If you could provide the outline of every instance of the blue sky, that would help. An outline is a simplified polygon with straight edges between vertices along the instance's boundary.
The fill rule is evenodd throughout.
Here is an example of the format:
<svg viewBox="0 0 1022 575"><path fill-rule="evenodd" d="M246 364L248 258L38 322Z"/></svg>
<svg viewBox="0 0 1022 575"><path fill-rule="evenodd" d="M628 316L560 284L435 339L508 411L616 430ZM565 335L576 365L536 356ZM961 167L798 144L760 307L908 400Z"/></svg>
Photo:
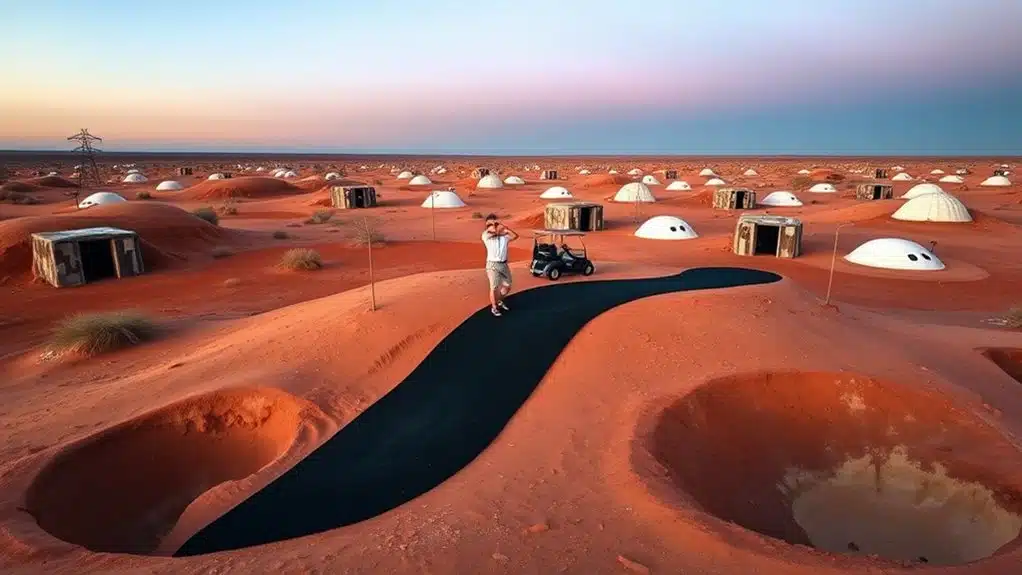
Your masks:
<svg viewBox="0 0 1022 575"><path fill-rule="evenodd" d="M426 153L933 154L1022 154L1022 0L776 0L771 2L742 0L501 0L474 2L459 0L295 1L271 4L232 0L156 3L115 0L0 0L0 77L8 80L0 95L0 148L49 149L66 147L65 136L84 126L103 137L109 150L409 151Z"/></svg>

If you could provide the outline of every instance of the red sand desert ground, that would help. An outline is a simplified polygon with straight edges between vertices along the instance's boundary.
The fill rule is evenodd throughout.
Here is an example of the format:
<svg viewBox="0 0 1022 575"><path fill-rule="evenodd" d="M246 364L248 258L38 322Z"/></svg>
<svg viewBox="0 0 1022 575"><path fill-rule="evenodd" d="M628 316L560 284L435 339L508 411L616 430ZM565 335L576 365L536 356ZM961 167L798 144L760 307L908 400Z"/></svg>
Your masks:
<svg viewBox="0 0 1022 575"><path fill-rule="evenodd" d="M300 175L293 181L267 177L276 162L154 160L131 160L149 179L145 184L119 184L126 166L101 165L106 187L129 201L76 211L57 183L34 179L36 170L70 176L70 161L24 160L4 188L23 195L0 203L0 404L0 571L15 573L56 572L507 573L878 573L926 564L933 573L1014 574L1022 562L1022 452L1022 332L991 322L1022 302L1022 191L977 186L1001 160L849 159L388 159L283 160ZM293 466L403 380L444 337L486 302L479 217L493 211L522 231L542 221L541 191L556 183L578 199L603 202L608 229L585 237L600 279L659 276L698 266L743 266L775 271L785 278L771 285L661 295L628 303L595 318L577 334L497 440L464 470L425 495L371 520L304 538L200 557L169 558L189 536ZM149 274L55 290L31 277L30 233L102 225L138 231ZM699 171L708 165L729 182L757 191L794 190L805 206L747 210L799 217L804 225L803 256L790 260L730 253L737 212L714 210ZM963 184L940 184L967 205L975 221L964 225L891 221L890 216L905 200L858 201L852 183L869 179L858 170L898 164L918 180L893 183L896 199L933 169L971 168ZM157 317L165 329L156 341L89 358L48 354L48 332L71 313L139 309ZM855 266L840 258L868 239L900 236L934 248L948 268L940 272L898 272ZM675 168L693 191L653 190L658 202L639 206L607 202L634 169ZM377 187L381 205L371 210L335 210L322 224L327 181L297 180L331 171ZM682 217L700 238L677 242L636 239L632 234L643 220L662 213ZM861 488L880 473L883 485L929 486L923 496L946 503L924 516L893 489L887 499L868 499ZM526 179L524 186L475 191L469 173L478 164ZM277 269L284 251L298 247L319 250L326 265L313 273ZM357 242L363 216L383 237L372 253L377 311L370 311L368 252ZM550 282L527 274L528 237L512 253L516 289L541 288ZM453 186L467 207L431 212L419 206L431 191ZM427 174L440 163L448 169L420 191L395 178L390 166ZM934 527L953 522L960 507L981 520L958 538ZM838 194L808 194L802 168L836 184ZM822 306L839 225L831 306ZM187 213L203 206L222 212L217 226ZM562 182L540 181L536 167L559 169ZM181 192L155 192L164 178L189 186ZM215 171L235 173L229 180L205 181ZM194 176L176 177L180 165L195 167ZM883 535L848 542L848 533Z"/></svg>

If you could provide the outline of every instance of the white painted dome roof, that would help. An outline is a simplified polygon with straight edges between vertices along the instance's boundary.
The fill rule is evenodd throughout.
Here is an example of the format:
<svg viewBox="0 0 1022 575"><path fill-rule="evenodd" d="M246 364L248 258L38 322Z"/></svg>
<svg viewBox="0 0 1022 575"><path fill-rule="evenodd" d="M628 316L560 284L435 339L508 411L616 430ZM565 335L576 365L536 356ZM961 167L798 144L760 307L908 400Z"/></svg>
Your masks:
<svg viewBox="0 0 1022 575"><path fill-rule="evenodd" d="M914 186L901 196L902 199L912 199L923 195L935 193L945 193L944 190L937 185L932 183L921 183Z"/></svg>
<svg viewBox="0 0 1022 575"><path fill-rule="evenodd" d="M610 169L608 172L608 174L612 175L616 175L619 173L618 171L614 169Z"/></svg>
<svg viewBox="0 0 1022 575"><path fill-rule="evenodd" d="M623 185L612 199L616 202L625 202L629 203L642 202L656 202L655 198L647 185L640 182L633 182Z"/></svg>
<svg viewBox="0 0 1022 575"><path fill-rule="evenodd" d="M930 172L931 175L943 175L945 172L943 170L939 169L935 169Z"/></svg>
<svg viewBox="0 0 1022 575"><path fill-rule="evenodd" d="M503 182L498 175L491 173L481 178L478 182L476 187L479 189L497 189L503 187Z"/></svg>
<svg viewBox="0 0 1022 575"><path fill-rule="evenodd" d="M460 208L466 205L456 193L448 190L439 190L431 193L422 203L420 207L429 208Z"/></svg>
<svg viewBox="0 0 1022 575"><path fill-rule="evenodd" d="M913 241L897 238L880 238L867 241L848 254L844 259L852 263L870 267L899 270L909 270L930 271L943 270L945 266L938 257L924 247Z"/></svg>
<svg viewBox="0 0 1022 575"><path fill-rule="evenodd" d="M590 175L591 173L591 171L587 169L583 169L579 171L579 175Z"/></svg>
<svg viewBox="0 0 1022 575"><path fill-rule="evenodd" d="M408 185L431 185L432 181L428 177L424 175L417 175L409 180Z"/></svg>
<svg viewBox="0 0 1022 575"><path fill-rule="evenodd" d="M213 174L208 175L207 180L220 180L224 179L224 175L221 173L213 173Z"/></svg>
<svg viewBox="0 0 1022 575"><path fill-rule="evenodd" d="M638 176L642 174L642 170L641 170L637 168L634 168L627 173L627 174L631 176Z"/></svg>
<svg viewBox="0 0 1022 575"><path fill-rule="evenodd" d="M798 172L799 175L808 175L812 173L809 170L805 169L800 169Z"/></svg>
<svg viewBox="0 0 1022 575"><path fill-rule="evenodd" d="M743 174L745 176L749 177L758 176L758 172L752 168L748 168Z"/></svg>
<svg viewBox="0 0 1022 575"><path fill-rule="evenodd" d="M140 173L128 173L121 182L126 183L143 183L147 181L147 178Z"/></svg>
<svg viewBox="0 0 1022 575"><path fill-rule="evenodd" d="M674 191L682 190L684 191L693 189L686 181L678 180L673 182L666 187L667 190Z"/></svg>
<svg viewBox="0 0 1022 575"><path fill-rule="evenodd" d="M634 234L637 237L646 239L663 240L677 240L692 239L698 237L698 235L687 222L677 217L668 215L660 215L649 219L640 226Z"/></svg>
<svg viewBox="0 0 1022 575"><path fill-rule="evenodd" d="M1004 176L993 176L984 180L980 185L990 187L1002 187L1011 186L1011 182Z"/></svg>
<svg viewBox="0 0 1022 575"><path fill-rule="evenodd" d="M647 175L642 178L642 182L647 185L662 185L660 181L652 175Z"/></svg>
<svg viewBox="0 0 1022 575"><path fill-rule="evenodd" d="M964 178L960 175L946 175L939 179L940 182L945 183L954 183L959 184L964 183Z"/></svg>
<svg viewBox="0 0 1022 575"><path fill-rule="evenodd" d="M281 176L283 178L287 179L296 178L298 174L294 171L284 171Z"/></svg>
<svg viewBox="0 0 1022 575"><path fill-rule="evenodd" d="M837 191L833 185L829 183L817 183L811 187L808 191L814 193L836 193Z"/></svg>
<svg viewBox="0 0 1022 575"><path fill-rule="evenodd" d="M758 202L760 205L779 207L794 207L803 206L803 204L792 192L786 191L776 191L767 195Z"/></svg>
<svg viewBox="0 0 1022 575"><path fill-rule="evenodd" d="M80 202L78 206L80 208L86 208L99 205L105 205L117 203L121 203L126 201L123 197L117 194L109 192L98 192L90 195Z"/></svg>
<svg viewBox="0 0 1022 575"><path fill-rule="evenodd" d="M520 177L512 175L504 179L504 184L509 185L522 185L526 182Z"/></svg>
<svg viewBox="0 0 1022 575"><path fill-rule="evenodd" d="M704 177L712 177L716 176L716 174L712 169L708 168L705 168L700 171L699 176Z"/></svg>
<svg viewBox="0 0 1022 575"><path fill-rule="evenodd" d="M180 183L173 180L164 181L157 185L156 190L159 191L178 191L183 189L185 187Z"/></svg>
<svg viewBox="0 0 1022 575"><path fill-rule="evenodd" d="M127 171L127 174L139 174L142 172L138 169L136 169L134 168Z"/></svg>
<svg viewBox="0 0 1022 575"><path fill-rule="evenodd" d="M971 222L972 218L964 204L958 198L946 193L929 193L912 198L898 209L891 217L896 220L907 221L959 222Z"/></svg>
<svg viewBox="0 0 1022 575"><path fill-rule="evenodd" d="M407 179L411 179L415 176L412 172L408 171L402 171L397 175L397 179L401 179L403 180Z"/></svg>
<svg viewBox="0 0 1022 575"><path fill-rule="evenodd" d="M893 181L911 181L913 178L906 172L899 172L890 179Z"/></svg>
<svg viewBox="0 0 1022 575"><path fill-rule="evenodd" d="M707 186L722 186L726 185L726 182L720 178L715 177L710 179L704 184Z"/></svg>
<svg viewBox="0 0 1022 575"><path fill-rule="evenodd" d="M569 190L561 186L556 186L546 189L540 196L541 199L550 199L569 198L573 197Z"/></svg>
<svg viewBox="0 0 1022 575"><path fill-rule="evenodd" d="M324 177L324 179L328 181L336 179L338 179L341 177L339 173L335 172L328 172Z"/></svg>

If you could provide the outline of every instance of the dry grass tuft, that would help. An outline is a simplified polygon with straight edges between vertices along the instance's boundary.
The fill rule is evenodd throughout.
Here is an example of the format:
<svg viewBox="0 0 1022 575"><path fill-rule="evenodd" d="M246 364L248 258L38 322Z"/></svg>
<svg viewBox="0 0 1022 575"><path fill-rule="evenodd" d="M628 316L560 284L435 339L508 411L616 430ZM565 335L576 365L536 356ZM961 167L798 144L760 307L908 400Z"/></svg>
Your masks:
<svg viewBox="0 0 1022 575"><path fill-rule="evenodd" d="M354 222L353 230L351 240L354 245L359 246L379 245L385 242L385 237L378 229L376 222L368 219L359 219Z"/></svg>
<svg viewBox="0 0 1022 575"><path fill-rule="evenodd" d="M323 224L330 220L333 216L333 212L329 210L318 210L304 223L309 224Z"/></svg>
<svg viewBox="0 0 1022 575"><path fill-rule="evenodd" d="M285 231L278 230L278 231L273 232L272 236L274 239L283 240L287 239L291 236Z"/></svg>
<svg viewBox="0 0 1022 575"><path fill-rule="evenodd" d="M212 207L202 207L204 208L199 208L193 211L192 214L214 225L218 225L219 218L215 211Z"/></svg>
<svg viewBox="0 0 1022 575"><path fill-rule="evenodd" d="M295 248L285 252L279 264L279 266L285 269L297 271L312 271L321 269L323 266L321 255L315 250L304 248Z"/></svg>
<svg viewBox="0 0 1022 575"><path fill-rule="evenodd" d="M143 200L147 200L152 198L152 196L150 192L146 191L140 191L136 193L136 199Z"/></svg>
<svg viewBox="0 0 1022 575"><path fill-rule="evenodd" d="M1007 313L1004 318L1006 326L1013 329L1022 329L1022 306L1017 306L1010 309Z"/></svg>
<svg viewBox="0 0 1022 575"><path fill-rule="evenodd" d="M139 312L133 311L116 311L76 315L66 319L55 329L50 343L56 351L78 353L89 356L139 344L156 338L159 333L159 326L153 319Z"/></svg>

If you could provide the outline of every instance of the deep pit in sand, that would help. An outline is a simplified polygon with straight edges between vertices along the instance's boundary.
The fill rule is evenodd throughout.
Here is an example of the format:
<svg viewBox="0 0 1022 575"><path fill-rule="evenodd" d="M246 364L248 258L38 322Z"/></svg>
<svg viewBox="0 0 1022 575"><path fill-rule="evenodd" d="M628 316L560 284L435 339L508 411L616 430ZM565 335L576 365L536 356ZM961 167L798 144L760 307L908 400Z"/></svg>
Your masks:
<svg viewBox="0 0 1022 575"><path fill-rule="evenodd" d="M116 426L72 446L58 455L41 471L27 493L27 508L42 528L57 538L95 551L140 554L152 553L189 505L197 497L217 484L250 476L288 451L300 428L303 401L281 391L265 388L224 390L190 398Z"/></svg>
<svg viewBox="0 0 1022 575"><path fill-rule="evenodd" d="M784 372L743 375L713 380L669 406L657 419L648 450L668 471L672 485L700 510L764 535L829 552L872 555L891 560L930 564L962 564L991 556L1020 536L1022 504L1022 456L1001 434L942 395L854 374Z"/></svg>

